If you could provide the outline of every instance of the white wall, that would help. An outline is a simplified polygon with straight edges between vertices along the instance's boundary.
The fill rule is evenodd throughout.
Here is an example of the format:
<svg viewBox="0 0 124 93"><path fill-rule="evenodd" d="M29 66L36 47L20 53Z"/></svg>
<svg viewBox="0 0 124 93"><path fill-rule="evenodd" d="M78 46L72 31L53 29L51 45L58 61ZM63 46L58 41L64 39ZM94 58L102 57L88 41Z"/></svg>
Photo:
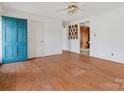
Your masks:
<svg viewBox="0 0 124 93"><path fill-rule="evenodd" d="M93 56L107 59L115 61L123 62L124 64L124 41L123 43L124 37L124 8L120 8L115 10L114 10L110 12L109 12L99 15L92 17L90 21L91 25L91 51L90 49L91 56ZM112 54L112 53L114 53L113 57ZM96 34L96 36L93 35Z"/></svg>
<svg viewBox="0 0 124 93"><path fill-rule="evenodd" d="M69 49L69 45L68 34L68 26L65 26L65 28L63 28L63 32L62 36L63 34L62 39L63 37L62 44L63 42L62 46L63 51L64 50L68 50Z"/></svg>
<svg viewBox="0 0 124 93"><path fill-rule="evenodd" d="M44 25L45 29L45 54L46 56L49 55L62 54L62 22L61 21L53 20L48 20L50 21L45 21L45 27Z"/></svg>
<svg viewBox="0 0 124 93"><path fill-rule="evenodd" d="M122 7L105 13L104 13L94 16L91 17L86 19L79 20L69 23L70 24L79 24L83 22L88 21L90 22L90 53L91 56L97 57L114 61L124 63L124 41L123 43L124 37L124 7ZM73 45L72 44L70 44L70 47L74 48L77 47L78 48L80 40L78 38L77 42L75 42L73 41ZM112 53L114 53L113 57L112 54ZM96 36L93 35L97 34L96 35ZM72 48L68 49L71 50L71 49ZM72 46L75 45L75 47L74 46Z"/></svg>
<svg viewBox="0 0 124 93"><path fill-rule="evenodd" d="M80 25L78 23L78 39L68 39L68 38L67 36L65 40L64 38L65 41L63 41L67 43L63 43L66 45L64 45L66 49L66 50L76 53L80 53ZM66 27L66 30L67 32L65 33L68 37L68 31L68 27ZM73 25L73 23L69 23L71 24L67 24L69 25Z"/></svg>
<svg viewBox="0 0 124 93"><path fill-rule="evenodd" d="M80 36L79 38L80 35L78 37L78 39L69 39L69 49L70 47L69 51L76 53L80 53ZM81 33L77 33L79 34L80 34Z"/></svg>
<svg viewBox="0 0 124 93"><path fill-rule="evenodd" d="M44 17L28 13L24 12L20 12L13 10L4 10L3 13L4 16L8 16L20 18L28 19L28 21L34 20L35 21L40 21L44 23L43 26L44 24L44 44L45 42L44 49L44 56L52 55L61 54L62 52L62 26L61 22L63 21L57 19L47 18L49 17ZM29 27L30 23L28 25L28 30L29 32ZM28 44L29 47L32 46ZM27 54L30 55L32 54Z"/></svg>

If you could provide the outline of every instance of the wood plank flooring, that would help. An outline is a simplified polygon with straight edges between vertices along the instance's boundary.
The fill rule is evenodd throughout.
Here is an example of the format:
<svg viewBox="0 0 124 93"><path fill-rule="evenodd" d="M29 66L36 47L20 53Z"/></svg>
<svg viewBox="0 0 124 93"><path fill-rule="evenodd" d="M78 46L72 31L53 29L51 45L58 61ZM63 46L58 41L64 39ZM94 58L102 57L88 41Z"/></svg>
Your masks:
<svg viewBox="0 0 124 93"><path fill-rule="evenodd" d="M29 60L24 62L20 62L8 64L0 65L0 90L49 90L98 90L124 90L124 64L115 63L110 61L100 59L72 53L68 52L64 52L62 55L58 55L54 56L40 58Z"/></svg>

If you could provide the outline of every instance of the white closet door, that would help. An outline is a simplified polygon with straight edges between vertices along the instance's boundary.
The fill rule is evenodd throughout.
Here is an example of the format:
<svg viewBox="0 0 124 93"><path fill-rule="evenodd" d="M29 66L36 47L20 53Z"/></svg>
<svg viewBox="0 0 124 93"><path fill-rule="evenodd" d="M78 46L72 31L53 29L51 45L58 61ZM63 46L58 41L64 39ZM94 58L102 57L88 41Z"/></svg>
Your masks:
<svg viewBox="0 0 124 93"><path fill-rule="evenodd" d="M44 56L44 23L37 21L29 21L29 58L40 57Z"/></svg>

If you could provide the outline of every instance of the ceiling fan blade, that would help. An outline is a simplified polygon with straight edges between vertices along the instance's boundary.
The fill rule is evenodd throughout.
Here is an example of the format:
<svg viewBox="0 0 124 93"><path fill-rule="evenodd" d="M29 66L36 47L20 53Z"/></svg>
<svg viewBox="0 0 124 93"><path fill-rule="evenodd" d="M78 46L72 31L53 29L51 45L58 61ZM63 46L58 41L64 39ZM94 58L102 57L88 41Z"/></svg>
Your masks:
<svg viewBox="0 0 124 93"><path fill-rule="evenodd" d="M66 9L61 9L55 11L58 12L59 12L67 10L69 8L64 8Z"/></svg>

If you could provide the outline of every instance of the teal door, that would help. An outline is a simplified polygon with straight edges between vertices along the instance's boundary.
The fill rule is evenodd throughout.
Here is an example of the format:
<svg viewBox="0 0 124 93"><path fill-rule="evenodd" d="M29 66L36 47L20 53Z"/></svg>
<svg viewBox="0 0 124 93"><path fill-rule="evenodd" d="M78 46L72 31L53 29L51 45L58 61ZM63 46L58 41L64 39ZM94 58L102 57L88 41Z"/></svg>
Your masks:
<svg viewBox="0 0 124 93"><path fill-rule="evenodd" d="M3 16L2 19L2 58L3 56L2 61L2 63L9 63L11 62L22 61L27 59L27 20L23 19L14 18L10 17L7 17Z"/></svg>

